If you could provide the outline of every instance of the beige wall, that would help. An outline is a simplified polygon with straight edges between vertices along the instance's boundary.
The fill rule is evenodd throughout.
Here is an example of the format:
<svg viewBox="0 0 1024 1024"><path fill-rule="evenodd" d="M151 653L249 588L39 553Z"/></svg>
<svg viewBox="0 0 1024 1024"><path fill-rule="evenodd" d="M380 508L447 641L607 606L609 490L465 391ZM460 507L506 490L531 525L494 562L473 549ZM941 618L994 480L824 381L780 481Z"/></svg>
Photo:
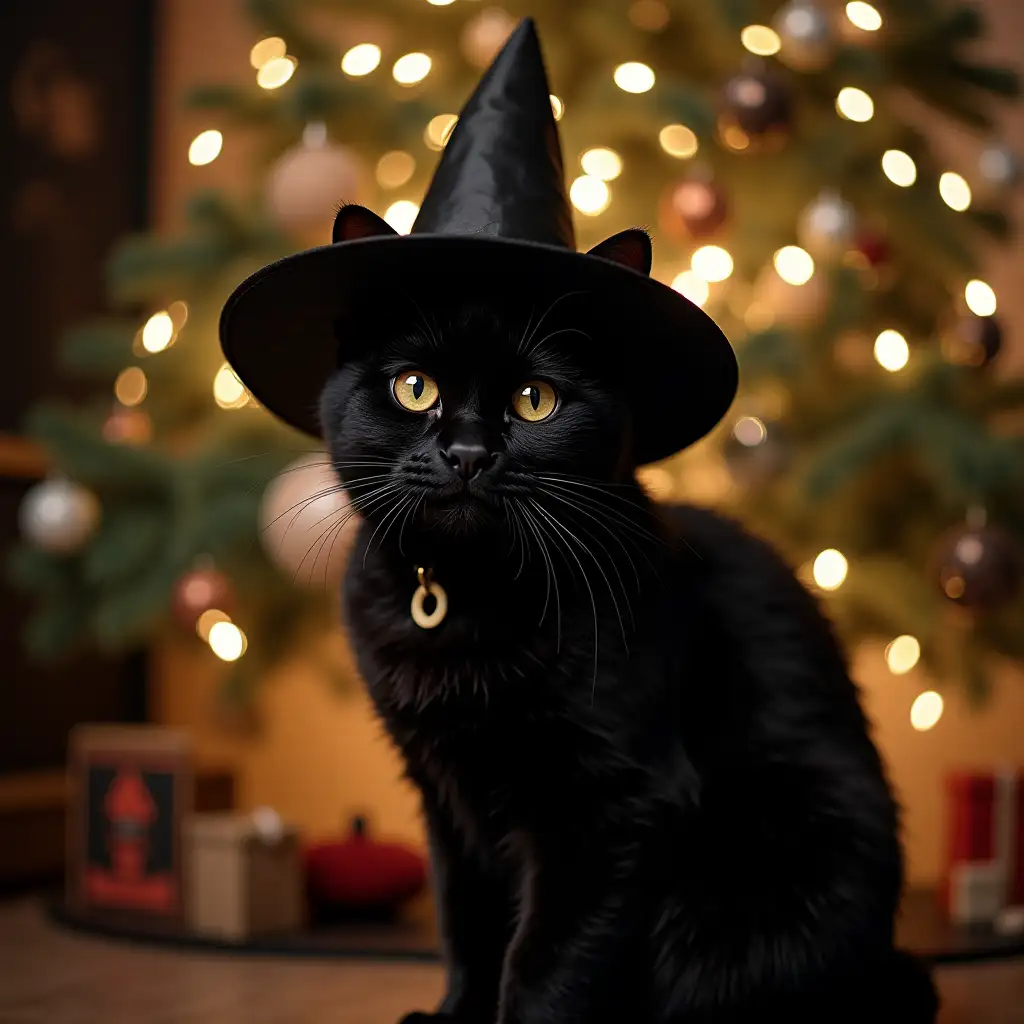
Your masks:
<svg viewBox="0 0 1024 1024"><path fill-rule="evenodd" d="M193 729L204 758L237 764L244 805L270 804L311 833L329 832L355 812L369 810L381 831L416 840L420 836L414 793L399 779L399 765L361 697L339 698L301 662L284 668L265 684L258 701L263 732L249 737L231 736L216 721L213 696L218 667L206 653L168 643L160 648L154 663L153 696L163 720ZM987 766L1002 760L1024 764L1024 681L1008 673L1001 679L991 705L979 715L968 710L953 696L938 727L924 734L912 731L907 713L914 697L926 684L916 673L894 678L884 669L880 651L861 651L856 671L864 686L865 703L906 810L906 834L911 882L934 882L941 869L943 818L942 779L949 767L967 765ZM234 0L165 0L154 185L154 197L159 223L170 226L178 220L184 199L198 186L231 182L245 172L246 146L240 134L227 131L223 156L206 168L191 168L185 159L188 143L197 131L210 126L205 116L182 112L176 100L189 81L250 76L247 54L253 40ZM1019 293L1024 250L1020 246L993 262L988 278L999 294L1009 336L1024 338L1024 298ZM1017 0L989 0L994 30L990 51L1004 60L1015 62L1024 33L1024 6ZM952 166L969 172L969 147L955 132L942 133ZM1018 112L1005 133L1024 153L1024 121ZM1018 342L1010 360L1024 365L1024 343Z"/></svg>

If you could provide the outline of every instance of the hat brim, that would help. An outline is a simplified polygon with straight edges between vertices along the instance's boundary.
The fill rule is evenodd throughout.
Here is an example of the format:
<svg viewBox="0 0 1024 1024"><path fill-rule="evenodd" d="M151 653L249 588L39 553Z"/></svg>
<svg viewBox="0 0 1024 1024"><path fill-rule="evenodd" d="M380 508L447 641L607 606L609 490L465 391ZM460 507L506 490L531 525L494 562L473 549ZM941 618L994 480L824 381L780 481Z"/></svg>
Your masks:
<svg viewBox="0 0 1024 1024"><path fill-rule="evenodd" d="M344 359L344 337L338 337L338 324L390 280L397 290L435 291L456 281L459 291L490 288L501 281L534 297L541 291L552 298L568 292L592 293L615 323L615 342L621 346L623 379L628 389L633 416L635 457L638 466L659 461L689 446L712 430L727 413L738 387L738 366L732 349L721 330L703 310L666 285L604 258L547 245L493 237L415 234L369 237L303 251L266 266L241 283L225 303L219 326L225 358L256 401L282 420L307 434L320 437L319 401L322 388Z"/></svg>

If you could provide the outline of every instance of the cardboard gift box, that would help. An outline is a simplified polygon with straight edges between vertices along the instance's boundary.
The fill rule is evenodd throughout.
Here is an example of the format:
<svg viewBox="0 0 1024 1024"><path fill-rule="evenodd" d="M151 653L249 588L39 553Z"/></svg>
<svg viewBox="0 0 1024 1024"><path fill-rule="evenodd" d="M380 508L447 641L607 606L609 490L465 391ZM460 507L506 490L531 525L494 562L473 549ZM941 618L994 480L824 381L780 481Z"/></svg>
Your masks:
<svg viewBox="0 0 1024 1024"><path fill-rule="evenodd" d="M304 926L306 916L302 853L298 831L282 823L273 812L259 812L249 815L227 814L194 815L185 824L186 925L195 934L237 941L262 935L294 932Z"/></svg>

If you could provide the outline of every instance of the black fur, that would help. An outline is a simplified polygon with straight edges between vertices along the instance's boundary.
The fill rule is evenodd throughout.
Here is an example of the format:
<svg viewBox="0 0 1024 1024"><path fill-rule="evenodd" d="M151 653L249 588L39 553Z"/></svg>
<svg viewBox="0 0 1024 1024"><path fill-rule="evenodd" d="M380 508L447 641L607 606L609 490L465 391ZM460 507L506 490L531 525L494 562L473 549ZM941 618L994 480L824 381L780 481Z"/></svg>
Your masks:
<svg viewBox="0 0 1024 1024"><path fill-rule="evenodd" d="M925 1024L935 1019L936 999L927 971L893 947L893 920L903 882L897 810L839 647L814 601L767 546L707 510L653 507L633 480L628 409L616 390L617 340L602 338L600 320L569 299L522 314L492 305L437 317L423 303L397 302L389 317L368 328L324 393L321 414L333 459L365 520L345 578L346 620L371 697L423 798L449 967L449 991L437 1015L416 1013L405 1020L492 1024L759 1024L775 1015L791 1024ZM424 631L409 617L417 566L427 567L449 595L449 615L438 629ZM561 395L557 413L540 424L520 423L508 410L513 390L536 377L550 382ZM391 377L415 367L438 381L442 405L428 414L407 412L391 397ZM483 446L495 461L466 485L440 455L452 442ZM651 389L672 389L673 366L651 368Z"/></svg>

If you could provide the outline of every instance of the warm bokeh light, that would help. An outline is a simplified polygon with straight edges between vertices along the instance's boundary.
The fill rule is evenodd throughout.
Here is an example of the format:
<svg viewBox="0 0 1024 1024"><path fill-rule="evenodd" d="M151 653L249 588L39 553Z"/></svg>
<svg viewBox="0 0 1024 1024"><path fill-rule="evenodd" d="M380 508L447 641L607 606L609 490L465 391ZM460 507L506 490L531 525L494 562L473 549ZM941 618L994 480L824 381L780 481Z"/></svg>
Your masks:
<svg viewBox="0 0 1024 1024"><path fill-rule="evenodd" d="M248 393L239 379L229 365L224 363L215 376L213 384L213 394L217 405L224 409L237 409L243 407L248 401Z"/></svg>
<svg viewBox="0 0 1024 1024"><path fill-rule="evenodd" d="M208 642L210 632L213 626L221 622L231 622L230 617L224 612L218 609L209 609L201 614L198 619L196 625L196 631L201 639Z"/></svg>
<svg viewBox="0 0 1024 1024"><path fill-rule="evenodd" d="M215 129L208 129L198 134L191 142L188 153L189 163L195 166L202 166L213 162L219 155L222 149L223 141L222 133Z"/></svg>
<svg viewBox="0 0 1024 1024"><path fill-rule="evenodd" d="M396 150L384 154L377 163L376 172L376 178L379 185L384 188L391 189L400 187L408 182L415 172L416 166L415 158L410 153L400 150Z"/></svg>
<svg viewBox="0 0 1024 1024"><path fill-rule="evenodd" d="M250 52L250 64L257 70L270 60L286 56L287 49L285 40L275 36L262 39L253 46Z"/></svg>
<svg viewBox="0 0 1024 1024"><path fill-rule="evenodd" d="M940 694L934 691L925 691L918 695L911 706L910 717L912 727L918 731L928 731L936 725L942 716L944 708L944 701Z"/></svg>
<svg viewBox="0 0 1024 1024"><path fill-rule="evenodd" d="M130 407L138 405L145 399L148 389L148 383L146 375L140 367L132 366L123 370L115 380L114 389L115 396L121 404Z"/></svg>
<svg viewBox="0 0 1024 1024"><path fill-rule="evenodd" d="M743 416L738 420L733 429L733 434L736 440L745 447L754 447L764 442L767 437L767 429L762 420L753 416Z"/></svg>
<svg viewBox="0 0 1024 1024"><path fill-rule="evenodd" d="M726 249L713 245L707 245L696 250L691 257L691 268L699 276L708 282L720 282L725 280L733 273L734 263L732 257Z"/></svg>
<svg viewBox="0 0 1024 1024"><path fill-rule="evenodd" d="M384 220L400 234L409 234L419 212L419 205L409 200L399 200L389 206L384 215Z"/></svg>
<svg viewBox="0 0 1024 1024"><path fill-rule="evenodd" d="M781 48L781 40L777 32L768 26L760 25L748 25L741 31L741 42L745 49L758 56L770 56L778 53Z"/></svg>
<svg viewBox="0 0 1024 1024"><path fill-rule="evenodd" d="M432 65L431 59L427 54L419 52L412 52L404 55L397 60L393 66L392 73L394 80L401 85L410 86L421 82L430 72Z"/></svg>
<svg viewBox="0 0 1024 1024"><path fill-rule="evenodd" d="M698 306L703 307L709 298L710 290L708 282L692 270L687 270L678 274L671 283L671 287L676 291Z"/></svg>
<svg viewBox="0 0 1024 1024"><path fill-rule="evenodd" d="M814 262L810 254L800 247L791 245L781 248L774 254L773 263L776 271L780 278L791 285L800 286L806 284L814 274L815 268Z"/></svg>
<svg viewBox="0 0 1024 1024"><path fill-rule="evenodd" d="M629 9L629 18L635 26L649 32L658 32L666 27L670 19L670 13L663 0L634 0Z"/></svg>
<svg viewBox="0 0 1024 1024"><path fill-rule="evenodd" d="M628 62L618 66L614 73L614 80L617 86L624 91L635 94L644 93L652 89L655 83L655 72L647 65L640 62Z"/></svg>
<svg viewBox="0 0 1024 1024"><path fill-rule="evenodd" d="M152 315L147 321L142 330L142 345L146 352L153 354L163 351L173 342L175 333L175 325L168 311L161 311Z"/></svg>
<svg viewBox="0 0 1024 1024"><path fill-rule="evenodd" d="M436 152L444 148L458 120L457 115L449 113L436 115L428 124L424 134L424 139L428 147Z"/></svg>
<svg viewBox="0 0 1024 1024"><path fill-rule="evenodd" d="M861 0L854 0L846 5L846 16L853 25L862 30L871 32L879 30L882 26L883 20L879 11L870 4Z"/></svg>
<svg viewBox="0 0 1024 1024"><path fill-rule="evenodd" d="M283 56L270 59L260 67L257 73L257 85L266 90L273 90L279 88L285 84L292 78L298 63L293 57Z"/></svg>
<svg viewBox="0 0 1024 1024"><path fill-rule="evenodd" d="M611 193L608 185L602 179L589 175L582 175L574 180L570 187L569 196L574 207L580 212L589 216L596 216L605 211L611 202Z"/></svg>
<svg viewBox="0 0 1024 1024"><path fill-rule="evenodd" d="M902 334L892 328L882 331L877 337L873 348L874 356L879 365L890 372L897 372L907 365L910 353L908 343Z"/></svg>
<svg viewBox="0 0 1024 1024"><path fill-rule="evenodd" d="M962 212L969 208L972 198L971 190L967 181L960 175L954 172L946 172L941 175L939 183L939 193L945 204L955 211Z"/></svg>
<svg viewBox="0 0 1024 1024"><path fill-rule="evenodd" d="M551 103L553 115L556 121L560 121L564 114L564 103L557 95L551 94L549 98Z"/></svg>
<svg viewBox="0 0 1024 1024"><path fill-rule="evenodd" d="M189 311L187 303L181 300L176 300L168 306L167 312L172 322L175 333L179 332L185 324L188 318Z"/></svg>
<svg viewBox="0 0 1024 1024"><path fill-rule="evenodd" d="M434 6L447 6L456 1L454 0L427 0L428 3Z"/></svg>
<svg viewBox="0 0 1024 1024"><path fill-rule="evenodd" d="M910 671L918 664L921 654L920 644L916 637L909 635L901 635L895 639L887 646L885 655L888 668L893 674L901 675Z"/></svg>
<svg viewBox="0 0 1024 1024"><path fill-rule="evenodd" d="M965 300L971 312L978 316L991 316L996 312L997 306L996 296L991 286L981 280L975 279L968 282L965 288Z"/></svg>
<svg viewBox="0 0 1024 1024"><path fill-rule="evenodd" d="M607 181L615 180L621 174L623 166L621 157L613 150L606 148L595 148L586 151L581 158L581 165L586 174Z"/></svg>
<svg viewBox="0 0 1024 1024"><path fill-rule="evenodd" d="M341 70L350 77L360 77L370 74L379 66L382 58L382 51L378 45L371 43L363 43L352 47L343 56L341 62Z"/></svg>
<svg viewBox="0 0 1024 1024"><path fill-rule="evenodd" d="M815 559L813 565L813 577L815 582L821 589L830 591L838 589L846 579L848 570L848 561L837 549L825 549Z"/></svg>
<svg viewBox="0 0 1024 1024"><path fill-rule="evenodd" d="M687 159L692 157L698 152L699 144L696 134L689 128L680 124L670 124L661 129L659 136L659 142L663 150L671 156L681 159Z"/></svg>
<svg viewBox="0 0 1024 1024"><path fill-rule="evenodd" d="M836 98L836 108L840 115L852 121L859 122L869 121L874 115L874 104L872 98L861 89L853 87L843 87Z"/></svg>
<svg viewBox="0 0 1024 1024"><path fill-rule="evenodd" d="M247 647L247 642L243 633L236 625L229 621L221 621L213 624L209 630L207 640L211 649L215 655L223 661L232 662L241 657Z"/></svg>
<svg viewBox="0 0 1024 1024"><path fill-rule="evenodd" d="M881 161L883 172L890 181L901 187L909 187L915 183L917 175L917 169L914 160L906 153L900 150L891 149L884 153Z"/></svg>

